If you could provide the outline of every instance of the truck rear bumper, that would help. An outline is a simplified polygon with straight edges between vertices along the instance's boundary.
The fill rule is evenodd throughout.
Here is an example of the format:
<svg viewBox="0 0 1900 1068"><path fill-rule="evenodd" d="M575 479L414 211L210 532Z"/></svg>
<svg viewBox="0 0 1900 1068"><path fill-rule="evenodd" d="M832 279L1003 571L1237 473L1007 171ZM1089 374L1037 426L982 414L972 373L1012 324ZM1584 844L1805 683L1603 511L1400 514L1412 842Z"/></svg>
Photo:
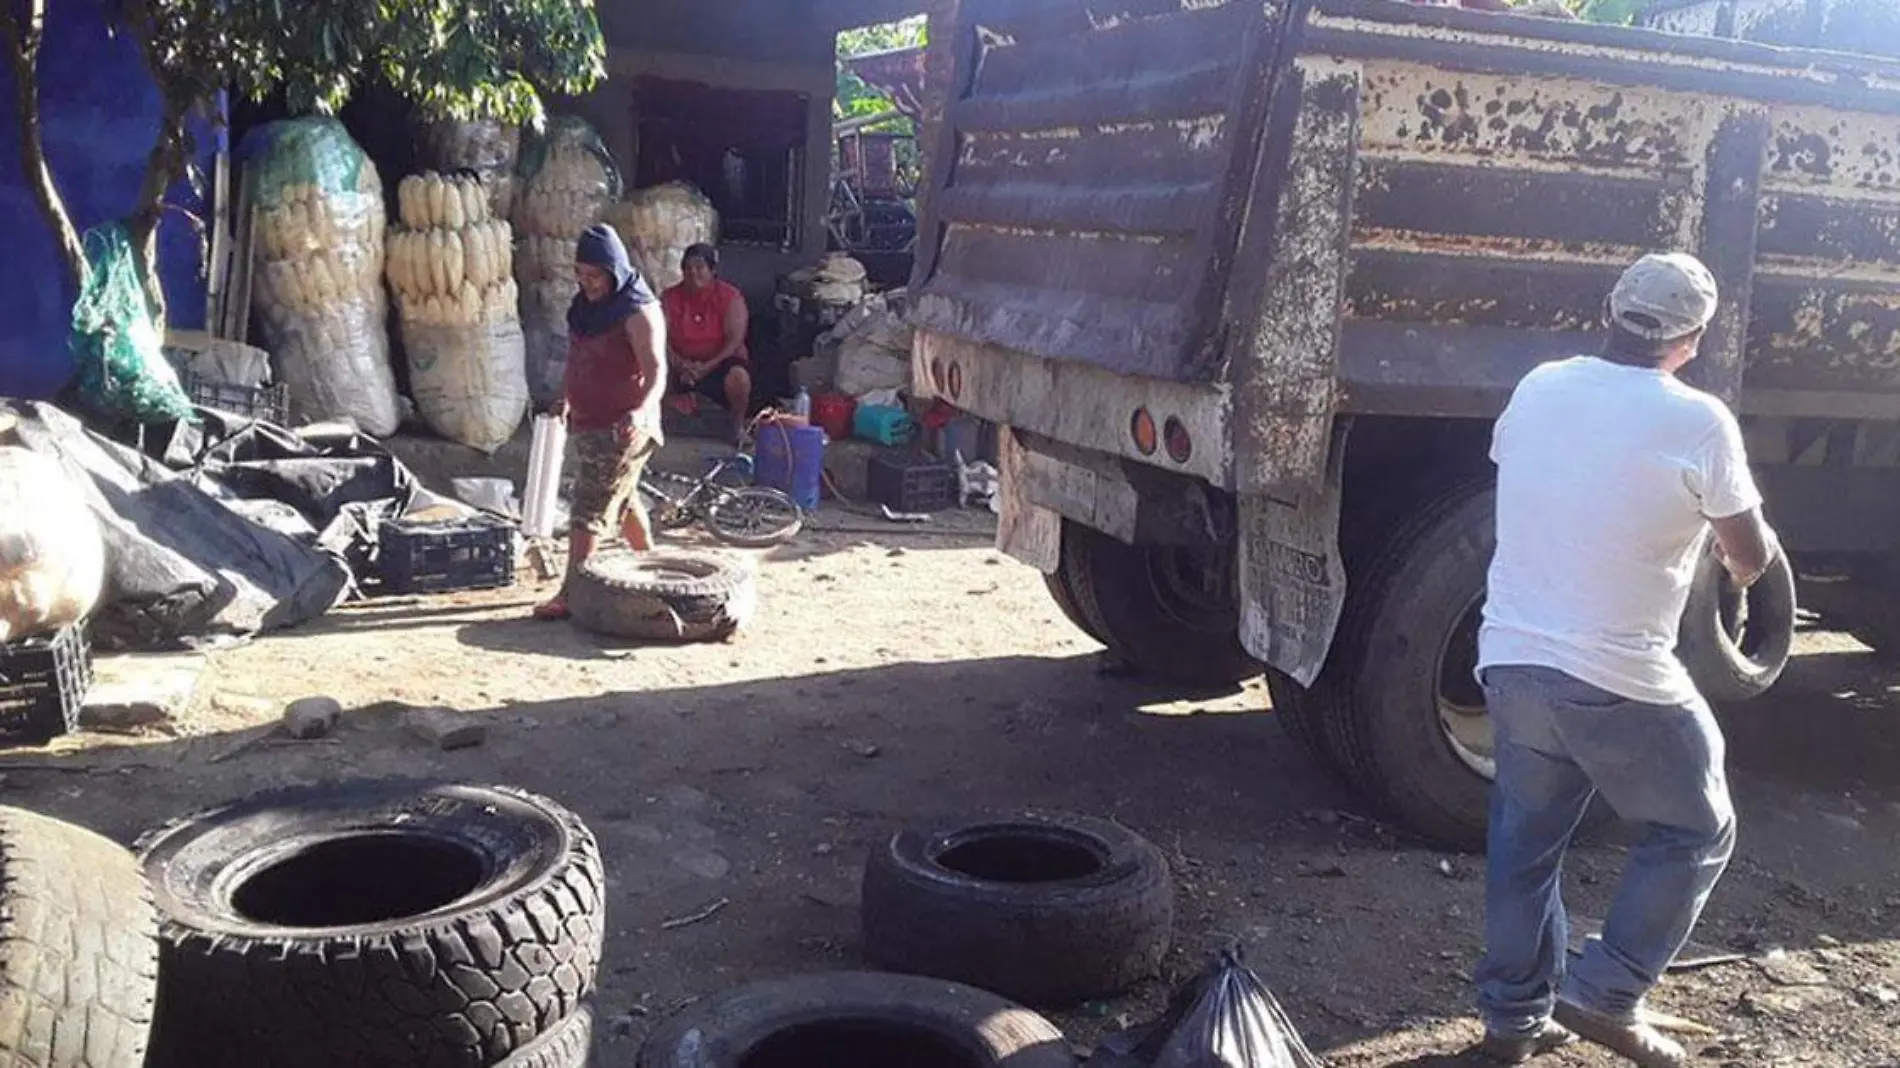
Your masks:
<svg viewBox="0 0 1900 1068"><path fill-rule="evenodd" d="M992 422L1026 430L1060 442L1203 479L1217 487L1232 489L1231 392L1225 384L1190 384L1116 374L1084 365L1050 360L920 329L913 347L913 388L920 396L938 398ZM1135 431L1143 412L1155 431L1144 440Z"/></svg>

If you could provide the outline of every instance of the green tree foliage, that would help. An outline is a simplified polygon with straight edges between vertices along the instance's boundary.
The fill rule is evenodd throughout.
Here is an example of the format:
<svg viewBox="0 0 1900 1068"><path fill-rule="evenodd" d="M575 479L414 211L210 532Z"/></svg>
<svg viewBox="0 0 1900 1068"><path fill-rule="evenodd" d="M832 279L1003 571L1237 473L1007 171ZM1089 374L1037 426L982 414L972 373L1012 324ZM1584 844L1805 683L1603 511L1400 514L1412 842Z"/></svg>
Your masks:
<svg viewBox="0 0 1900 1068"><path fill-rule="evenodd" d="M891 109L892 104L885 96L868 85L847 68L844 61L863 56L901 49L920 47L927 43L927 22L922 16L897 22L849 30L839 34L837 48L838 62L834 111L838 119L874 115ZM886 128L908 129L908 120L897 120L896 126Z"/></svg>
<svg viewBox="0 0 1900 1068"><path fill-rule="evenodd" d="M1647 5L1646 0L1566 0L1571 9L1582 19L1594 22L1621 25L1630 25Z"/></svg>
<svg viewBox="0 0 1900 1068"><path fill-rule="evenodd" d="M212 119L217 94L226 89L259 100L281 93L295 113L330 113L343 106L356 85L381 79L435 117L539 121L542 93L575 94L590 90L605 75L605 47L589 0L172 0L117 0L117 28L137 43L163 104L143 184L125 219L141 257L147 294L162 308L154 267L156 230L167 191L194 169L193 118ZM25 170L76 280L87 271L70 219L42 151L36 73L47 0L0 0L0 32L14 70Z"/></svg>

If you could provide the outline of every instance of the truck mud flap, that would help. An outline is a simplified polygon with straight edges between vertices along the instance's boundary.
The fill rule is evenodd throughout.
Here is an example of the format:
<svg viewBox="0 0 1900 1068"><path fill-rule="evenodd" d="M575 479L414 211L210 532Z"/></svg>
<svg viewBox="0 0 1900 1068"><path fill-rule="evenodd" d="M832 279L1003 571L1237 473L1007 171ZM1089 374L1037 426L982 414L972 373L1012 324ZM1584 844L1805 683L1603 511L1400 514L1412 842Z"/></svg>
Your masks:
<svg viewBox="0 0 1900 1068"><path fill-rule="evenodd" d="M1319 676L1342 614L1346 595L1346 576L1338 545L1345 449L1350 420L1335 421L1324 482L1316 489L1292 501L1264 494L1244 493L1238 499L1241 644L1252 655L1307 687Z"/></svg>

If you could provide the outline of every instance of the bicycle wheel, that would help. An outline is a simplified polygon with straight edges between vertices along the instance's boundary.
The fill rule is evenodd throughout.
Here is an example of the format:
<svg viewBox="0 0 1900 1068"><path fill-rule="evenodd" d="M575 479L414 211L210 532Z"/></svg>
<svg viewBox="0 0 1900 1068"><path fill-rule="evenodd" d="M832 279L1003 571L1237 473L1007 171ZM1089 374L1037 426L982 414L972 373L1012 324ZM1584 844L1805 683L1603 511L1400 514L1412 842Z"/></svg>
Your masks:
<svg viewBox="0 0 1900 1068"><path fill-rule="evenodd" d="M707 528L722 541L742 548L764 548L782 544L797 534L802 527L804 517L801 509L790 497L780 491L759 487L747 487L723 494L707 509L705 520Z"/></svg>

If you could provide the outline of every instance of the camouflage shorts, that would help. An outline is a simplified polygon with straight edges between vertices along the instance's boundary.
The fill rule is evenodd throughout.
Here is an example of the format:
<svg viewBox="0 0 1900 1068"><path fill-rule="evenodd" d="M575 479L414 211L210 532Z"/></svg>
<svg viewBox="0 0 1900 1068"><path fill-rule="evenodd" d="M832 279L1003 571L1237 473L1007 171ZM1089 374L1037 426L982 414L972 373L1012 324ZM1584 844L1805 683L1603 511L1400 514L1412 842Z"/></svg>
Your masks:
<svg viewBox="0 0 1900 1068"><path fill-rule="evenodd" d="M618 530L624 509L636 491L641 473L657 448L657 441L648 434L636 432L624 443L614 429L576 432L572 438L577 465L569 530L605 536Z"/></svg>

